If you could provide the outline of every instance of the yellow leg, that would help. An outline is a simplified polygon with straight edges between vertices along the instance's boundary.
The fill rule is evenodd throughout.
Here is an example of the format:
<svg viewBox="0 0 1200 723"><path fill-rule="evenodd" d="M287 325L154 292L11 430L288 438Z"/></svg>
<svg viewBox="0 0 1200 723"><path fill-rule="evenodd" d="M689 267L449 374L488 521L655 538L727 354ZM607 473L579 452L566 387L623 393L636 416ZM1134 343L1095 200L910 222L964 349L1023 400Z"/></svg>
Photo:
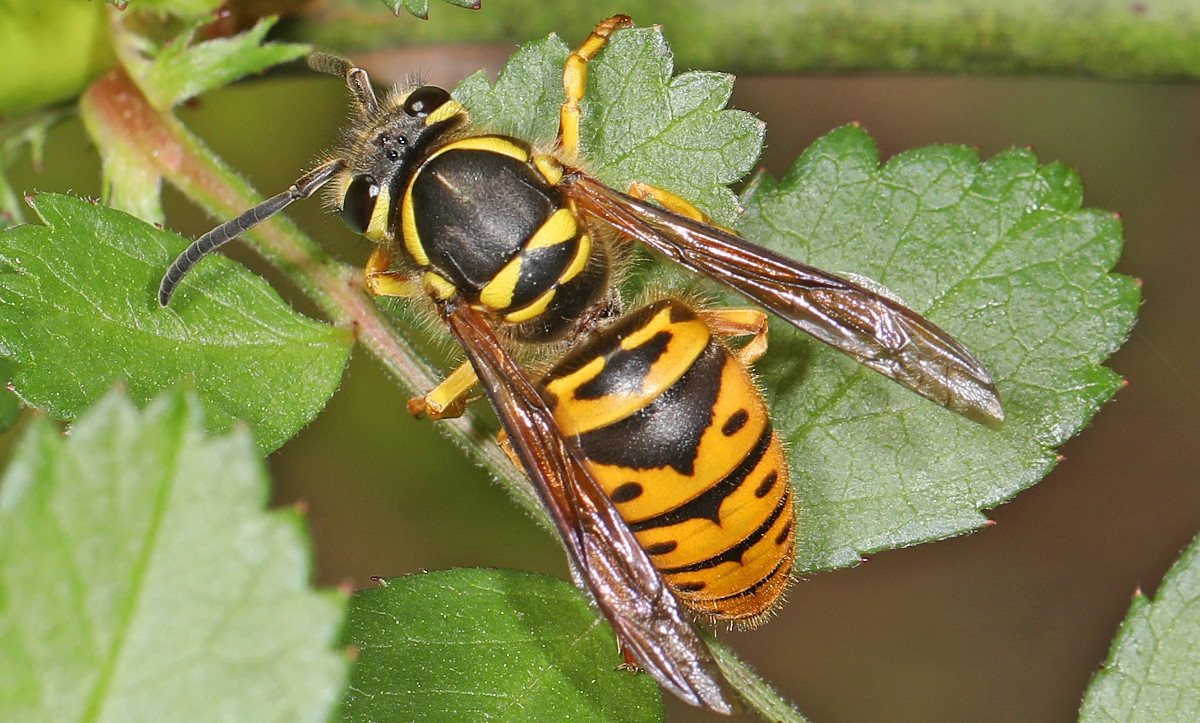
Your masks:
<svg viewBox="0 0 1200 723"><path fill-rule="evenodd" d="M579 146L580 103L585 94L587 81L587 64L605 45L614 31L620 28L634 27L632 19L624 15L616 15L598 24L593 31L580 47L570 55L564 66L563 81L566 98L560 108L560 126L557 145L565 161L572 162L576 159Z"/></svg>
<svg viewBox="0 0 1200 723"><path fill-rule="evenodd" d="M768 316L763 310L746 308L748 309L714 309L701 311L700 316L706 321L713 332L722 337L752 336L750 340L738 350L732 352L736 359L744 365L750 366L765 353L768 343Z"/></svg>
<svg viewBox="0 0 1200 723"><path fill-rule="evenodd" d="M468 401L467 394L478 380L469 362L464 362L425 396L410 399L407 404L408 411L415 416L425 414L434 420L461 416L464 412ZM384 246L377 246L371 255L364 269L365 284L369 292L378 296L411 297L422 291L421 286L405 273L392 271L392 255Z"/></svg>
<svg viewBox="0 0 1200 723"><path fill-rule="evenodd" d="M682 197L660 188L641 182L635 182L630 185L628 193L637 198L645 200L653 200L664 208L672 212L698 222L715 226L725 231L739 235L735 230L712 223L711 219L699 208Z"/></svg>
<svg viewBox="0 0 1200 723"><path fill-rule="evenodd" d="M464 362L432 390L423 397L417 397L409 400L407 406L408 411L415 416L424 413L432 419L442 419L458 417L464 413L468 399L468 393L478 380L470 362Z"/></svg>
<svg viewBox="0 0 1200 723"><path fill-rule="evenodd" d="M628 191L629 195L645 200L653 200L667 210L701 223L711 223L707 215L692 203L677 195L660 188L640 182L634 182L630 186Z"/></svg>
<svg viewBox="0 0 1200 723"><path fill-rule="evenodd" d="M517 456L511 444L509 437L505 431L502 430L498 432L496 440L498 445L515 467L520 470L524 469L523 464Z"/></svg>
<svg viewBox="0 0 1200 723"><path fill-rule="evenodd" d="M374 295L379 296L402 297L412 297L421 291L420 286L413 282L408 274L392 270L392 254L382 246L377 246L372 253L364 269L364 279L367 290Z"/></svg>

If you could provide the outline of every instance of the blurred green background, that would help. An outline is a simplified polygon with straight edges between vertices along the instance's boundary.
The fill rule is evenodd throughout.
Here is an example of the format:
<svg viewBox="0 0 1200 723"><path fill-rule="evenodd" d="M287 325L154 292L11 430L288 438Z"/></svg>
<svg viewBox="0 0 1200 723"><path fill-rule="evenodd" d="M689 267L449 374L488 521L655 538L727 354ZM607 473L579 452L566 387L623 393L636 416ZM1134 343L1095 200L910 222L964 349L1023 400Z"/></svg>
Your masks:
<svg viewBox="0 0 1200 723"><path fill-rule="evenodd" d="M973 144L985 158L1012 146L1032 146L1043 162L1062 160L1082 173L1088 206L1121 213L1128 245L1118 271L1144 279L1144 308L1133 338L1110 363L1130 384L1063 453L1065 459L1045 481L989 514L998 524L967 537L878 555L864 566L800 579L777 618L758 631L721 636L815 721L1073 721L1087 680L1100 663L1136 588L1152 593L1169 565L1200 528L1200 192L1200 89L1189 85L1125 84L1082 80L856 76L739 79L733 103L768 122L766 169L778 176L813 139L839 125L857 120L875 136L884 159L913 147L939 143ZM279 505L303 502L308 508L320 583L371 586L370 578L458 566L510 567L566 575L561 549L432 428L404 413L404 398L370 359L357 352L339 392L323 415L269 460ZM327 76L279 74L214 93L180 111L181 118L267 194L286 188L333 141L344 112L344 89ZM53 131L42 174L20 162L12 179L19 191L51 190L98 196L98 161L77 120ZM450 86L475 67L507 56L508 48L475 52L388 54L364 63L380 83L393 68ZM293 206L292 216L340 257L361 264L369 245L311 201ZM169 226L186 235L198 235L211 223L168 192ZM714 720L669 700L670 721ZM265 273L262 262L238 247L229 252Z"/></svg>

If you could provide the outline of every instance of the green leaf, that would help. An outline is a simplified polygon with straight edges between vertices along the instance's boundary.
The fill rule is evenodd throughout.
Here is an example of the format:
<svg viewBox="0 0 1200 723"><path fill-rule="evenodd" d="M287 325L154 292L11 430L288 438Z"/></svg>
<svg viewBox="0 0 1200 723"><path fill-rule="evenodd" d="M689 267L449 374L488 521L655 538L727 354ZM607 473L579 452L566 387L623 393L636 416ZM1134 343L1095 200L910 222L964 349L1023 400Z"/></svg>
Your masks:
<svg viewBox="0 0 1200 723"><path fill-rule="evenodd" d="M19 365L12 384L23 401L61 419L74 419L116 383L127 384L131 397L143 403L182 380L192 380L206 408L211 431L229 430L238 420L247 420L257 441L266 451L280 446L318 413L339 384L352 341L347 333L295 313L263 282L240 265L215 255L198 267L167 310L157 305L157 285L165 268L186 245L186 240L148 225L128 215L70 197L46 193L31 202L47 226L20 226L0 233L0 352Z"/></svg>
<svg viewBox="0 0 1200 723"><path fill-rule="evenodd" d="M158 399L140 414L119 394L110 394L77 422L65 438L49 420L39 419L24 436L0 490L0 719L11 721L201 721L230 720L323 721L337 701L346 669L345 657L334 647L345 603L339 596L309 589L310 557L300 518L293 512L264 513L270 495L258 453L244 431L217 440L204 437L197 400L175 393Z"/></svg>
<svg viewBox="0 0 1200 723"><path fill-rule="evenodd" d="M429 0L379 0L397 15L403 10L420 19L428 19ZM458 7L478 10L481 6L481 0L441 0L447 4Z"/></svg>
<svg viewBox="0 0 1200 723"><path fill-rule="evenodd" d="M212 89L223 86L246 75L262 71L269 67L305 56L309 51L309 45L276 43L260 44L275 22L275 18L267 17L261 19L252 29L233 37L220 38L192 44L196 26L189 29L164 47L144 69L139 80L139 85L156 109L167 109Z"/></svg>
<svg viewBox="0 0 1200 723"><path fill-rule="evenodd" d="M1013 150L981 164L974 151L963 147L934 147L903 153L880 168L874 143L862 129L848 125L815 142L781 183L764 177L743 197L748 210L737 226L746 237L826 270L864 275L879 282L972 348L995 377L1009 417L999 433L953 415L782 324L773 324L772 352L758 368L778 425L788 440L802 521L798 571L852 565L863 553L947 537L979 527L987 522L980 510L997 505L1039 480L1056 462L1053 448L1077 432L1122 385L1119 376L1099 364L1122 344L1134 323L1140 294L1133 279L1108 273L1121 252L1120 224L1112 214L1081 209L1082 189L1078 176L1060 164L1041 166L1030 150Z"/></svg>
<svg viewBox="0 0 1200 723"><path fill-rule="evenodd" d="M428 15L428 8L429 4L428 0L381 0L385 6L388 6L397 16L402 9L414 16L423 19L427 19Z"/></svg>
<svg viewBox="0 0 1200 723"><path fill-rule="evenodd" d="M662 705L656 684L648 675L616 669L623 661L610 628L598 621L595 611L569 582L516 571L461 569L409 576L387 581L379 588L354 594L343 641L359 650L341 717L342 721L483 720L506 721L661 721Z"/></svg>
<svg viewBox="0 0 1200 723"><path fill-rule="evenodd" d="M554 142L558 127L558 109L565 97L563 90L563 66L571 50L555 34L545 38L522 44L503 66L494 87L489 84L486 74L479 71L465 78L453 92L453 96L470 111L472 120L485 131L511 135L544 145Z"/></svg>
<svg viewBox="0 0 1200 723"><path fill-rule="evenodd" d="M1182 722L1200 720L1200 599L1200 538L1196 538L1168 572L1154 600L1148 600L1139 589L1115 639L1104 667L1093 677L1083 702L1079 719L1085 723L1111 721L1125 723L1178 721Z"/></svg>
<svg viewBox="0 0 1200 723"><path fill-rule="evenodd" d="M582 152L592 172L612 187L624 189L637 180L671 191L702 208L716 223L731 224L740 212L737 199L727 186L747 176L761 153L766 126L749 112L725 108L733 88L733 76L723 73L691 71L672 77L673 69L670 49L658 28L640 28L616 34L601 56L589 65L589 91L584 100L581 127Z"/></svg>
<svg viewBox="0 0 1200 723"><path fill-rule="evenodd" d="M7 387L14 374L15 366L9 359L0 358L0 386L5 386L0 391L0 433L8 430L16 422L21 410L20 400Z"/></svg>
<svg viewBox="0 0 1200 723"><path fill-rule="evenodd" d="M696 204L718 223L731 224L738 214L738 201L727 186L748 174L761 152L765 126L750 113L724 108L732 91L733 76L710 72L689 72L673 77L670 50L658 29L640 28L616 32L602 53L589 64L587 92L582 102L581 152L588 170L613 187L625 190L634 180L649 183L672 192ZM563 101L562 66L570 50L555 36L525 45L504 68L494 88L488 89L481 75L470 76L454 93L484 126L545 143L555 138L559 105Z"/></svg>

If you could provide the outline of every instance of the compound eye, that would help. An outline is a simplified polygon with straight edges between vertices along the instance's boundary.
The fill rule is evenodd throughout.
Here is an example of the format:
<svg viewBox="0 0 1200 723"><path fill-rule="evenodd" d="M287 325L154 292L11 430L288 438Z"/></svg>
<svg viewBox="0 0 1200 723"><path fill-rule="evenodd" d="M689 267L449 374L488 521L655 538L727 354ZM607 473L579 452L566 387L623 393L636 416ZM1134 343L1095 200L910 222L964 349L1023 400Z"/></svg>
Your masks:
<svg viewBox="0 0 1200 723"><path fill-rule="evenodd" d="M348 186L343 200L340 214L346 225L352 230L360 234L366 232L373 214L376 200L380 192L380 187L373 177L365 175L359 175L354 178Z"/></svg>
<svg viewBox="0 0 1200 723"><path fill-rule="evenodd" d="M451 99L449 93L441 88L433 86L423 86L413 91L404 101L403 109L408 115L418 118L422 118L429 115L442 105Z"/></svg>

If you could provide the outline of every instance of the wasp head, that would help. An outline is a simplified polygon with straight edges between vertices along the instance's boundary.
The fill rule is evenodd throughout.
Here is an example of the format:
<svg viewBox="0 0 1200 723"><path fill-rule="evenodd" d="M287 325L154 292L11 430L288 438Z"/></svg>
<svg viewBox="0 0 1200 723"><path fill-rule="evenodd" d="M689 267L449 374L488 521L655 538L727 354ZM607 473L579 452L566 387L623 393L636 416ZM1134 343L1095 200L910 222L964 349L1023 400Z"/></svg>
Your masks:
<svg viewBox="0 0 1200 723"><path fill-rule="evenodd" d="M378 242L387 238L391 227L391 211L416 166L433 148L449 139L449 135L466 121L466 111L446 90L433 86L398 89L380 101L375 95L366 72L343 59L320 53L309 56L309 66L316 70L344 76L355 103L354 113L337 154L345 165L331 185L331 205L337 210L348 227Z"/></svg>

